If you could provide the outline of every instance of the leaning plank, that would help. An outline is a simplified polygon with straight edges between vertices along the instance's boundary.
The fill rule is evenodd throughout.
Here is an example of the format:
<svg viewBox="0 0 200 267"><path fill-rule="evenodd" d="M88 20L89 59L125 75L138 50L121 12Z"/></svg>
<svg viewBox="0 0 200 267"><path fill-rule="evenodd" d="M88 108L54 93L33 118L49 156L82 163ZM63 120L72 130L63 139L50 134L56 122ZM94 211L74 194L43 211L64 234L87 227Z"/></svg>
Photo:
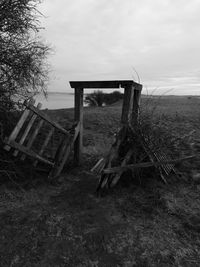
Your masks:
<svg viewBox="0 0 200 267"><path fill-rule="evenodd" d="M34 114L31 118L21 138L19 141L19 144L22 145L23 145L26 138L31 128L37 117L37 114ZM15 150L13 154L15 156L17 156L19 152L18 150ZM38 102L37 109L39 109L43 106L41 105L43 104L39 103Z"/></svg>
<svg viewBox="0 0 200 267"><path fill-rule="evenodd" d="M42 156L43 153L50 140L52 135L53 135L54 131L54 128L51 128L51 129L46 137L46 138L39 152L38 153L39 156ZM33 166L36 167L38 162L38 160L36 160L35 162L34 160ZM42 122L44 122L43 119Z"/></svg>
<svg viewBox="0 0 200 267"><path fill-rule="evenodd" d="M29 139L26 147L28 148L26 149L30 149L36 137L44 122L44 120L40 120L36 126L35 129ZM26 156L24 153L21 157L21 160L25 160Z"/></svg>
<svg viewBox="0 0 200 267"><path fill-rule="evenodd" d="M19 144L14 141L9 141L9 145L18 150L33 158L34 158L40 161L50 165L53 166L53 163L51 161L47 160L40 156L36 153L33 151L31 151L22 145ZM7 138L3 141L8 144L8 140Z"/></svg>
<svg viewBox="0 0 200 267"><path fill-rule="evenodd" d="M195 155L191 155L193 156L189 156L172 160L156 162L148 162L132 164L124 166L118 167L108 168L103 170L103 173L108 174L115 173L123 171L126 171L130 169L141 168L145 168L153 166L157 167L165 164L175 164L183 161L190 160L196 157Z"/></svg>
<svg viewBox="0 0 200 267"><path fill-rule="evenodd" d="M67 160L76 140L80 132L81 125L80 121L75 128L75 132L73 136L72 134L71 136L67 141L65 146L65 150L62 156L64 156L57 161L59 162L56 162L55 170L49 175L50 178L59 176Z"/></svg>
<svg viewBox="0 0 200 267"><path fill-rule="evenodd" d="M16 138L19 132L28 116L30 112L29 110L25 109L22 115L14 129L10 135L7 142L7 145L4 146L4 149L8 151L11 149L11 146L9 145L10 141L14 141ZM29 101L32 103L30 104L34 104L36 102L33 100Z"/></svg>
<svg viewBox="0 0 200 267"><path fill-rule="evenodd" d="M133 151L131 148L127 153L124 159L121 164L121 167L124 167L130 159L133 153ZM111 187L115 186L120 178L123 172L124 171L119 171L115 176L112 181L111 183Z"/></svg>
<svg viewBox="0 0 200 267"><path fill-rule="evenodd" d="M91 172L93 172L97 173L97 174L101 172L105 165L105 159L103 158L101 158L95 165L91 170Z"/></svg>
<svg viewBox="0 0 200 267"><path fill-rule="evenodd" d="M56 128L61 132L67 135L68 136L69 136L69 132L62 127L57 123L53 121L46 115L48 114L46 114L40 110L37 109L37 108L30 104L25 103L26 107L35 113L50 124Z"/></svg>

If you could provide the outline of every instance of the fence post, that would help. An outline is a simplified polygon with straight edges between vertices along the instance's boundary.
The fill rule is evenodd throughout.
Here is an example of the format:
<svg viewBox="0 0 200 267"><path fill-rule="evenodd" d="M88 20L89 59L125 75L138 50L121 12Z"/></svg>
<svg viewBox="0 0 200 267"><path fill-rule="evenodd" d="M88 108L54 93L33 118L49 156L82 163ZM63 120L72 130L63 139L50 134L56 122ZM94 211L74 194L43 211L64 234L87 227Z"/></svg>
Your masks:
<svg viewBox="0 0 200 267"><path fill-rule="evenodd" d="M142 85L137 84L139 85L135 86L134 91L133 101L132 114L132 126L134 126L134 124L137 124L139 116L139 112L140 102L141 97Z"/></svg>
<svg viewBox="0 0 200 267"><path fill-rule="evenodd" d="M133 86L131 85L124 87L124 95L122 111L121 119L121 123L123 124L127 124L129 120L129 117L132 104L133 90Z"/></svg>
<svg viewBox="0 0 200 267"><path fill-rule="evenodd" d="M76 165L80 164L81 160L82 151L82 147L83 129L83 88L75 88L75 113L74 115L75 121L80 123L80 130L78 135L75 141L74 146L74 162Z"/></svg>

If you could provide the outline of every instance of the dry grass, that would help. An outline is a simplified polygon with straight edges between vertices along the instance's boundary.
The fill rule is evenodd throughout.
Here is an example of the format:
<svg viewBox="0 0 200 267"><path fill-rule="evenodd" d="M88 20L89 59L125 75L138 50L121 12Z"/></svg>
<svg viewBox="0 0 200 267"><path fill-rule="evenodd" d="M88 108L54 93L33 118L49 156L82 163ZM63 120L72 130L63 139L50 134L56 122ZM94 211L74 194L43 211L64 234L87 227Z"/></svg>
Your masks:
<svg viewBox="0 0 200 267"><path fill-rule="evenodd" d="M199 266L200 260L200 177L198 178L200 171L199 157L194 161L185 163L179 166L179 170L183 174L182 178L171 177L167 186L160 181L151 177L143 182L136 180L132 184L121 183L114 190L110 191L101 198L97 198L93 193L97 182L97 177L91 175L88 170L98 159L108 151L113 137L113 133L118 130L121 111L121 105L114 105L106 108L85 108L84 113L84 143L85 147L84 164L80 168L68 170L62 175L63 181L59 186L52 186L40 180L30 189L23 192L16 188L11 189L5 184L1 186L0 195L1 199L0 212L0 260L1 266L71 266L112 267L123 266L127 267L138 266ZM200 150L200 115L200 99L183 97L177 98L164 97L163 99L142 100L142 106L150 111L159 130L164 128L170 138L173 138L174 147L169 149L180 155L199 154ZM73 121L73 110L59 110L57 111L49 111L50 116L58 116L64 127ZM158 108L154 109L155 101Z"/></svg>

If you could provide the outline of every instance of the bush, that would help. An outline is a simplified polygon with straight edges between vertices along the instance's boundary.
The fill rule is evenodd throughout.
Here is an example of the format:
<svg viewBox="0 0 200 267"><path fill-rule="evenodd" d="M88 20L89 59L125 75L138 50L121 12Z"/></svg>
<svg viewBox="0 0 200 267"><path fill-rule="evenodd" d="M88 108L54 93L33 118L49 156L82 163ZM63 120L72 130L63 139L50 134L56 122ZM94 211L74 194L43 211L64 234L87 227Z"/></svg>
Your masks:
<svg viewBox="0 0 200 267"><path fill-rule="evenodd" d="M104 93L103 91L99 90L98 91L94 91L94 92L86 96L85 101L85 103L89 105L90 106L98 106L100 107L104 105L110 105L122 99L123 99L123 94L119 91L115 91L111 93Z"/></svg>

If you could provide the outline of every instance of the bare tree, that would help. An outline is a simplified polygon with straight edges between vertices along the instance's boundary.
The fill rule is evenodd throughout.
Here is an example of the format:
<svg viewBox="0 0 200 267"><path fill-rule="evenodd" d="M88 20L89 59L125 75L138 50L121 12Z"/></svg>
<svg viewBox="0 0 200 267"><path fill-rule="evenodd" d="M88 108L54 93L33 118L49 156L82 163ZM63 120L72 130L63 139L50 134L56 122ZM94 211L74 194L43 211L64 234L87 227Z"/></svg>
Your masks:
<svg viewBox="0 0 200 267"><path fill-rule="evenodd" d="M50 49L48 46L42 42L38 36L38 33L40 29L39 16L41 15L37 9L37 6L40 2L40 0L0 0L0 112L11 110L20 98L26 98L30 96L30 93L34 94L40 92L46 92L46 86L48 70L48 65L44 63Z"/></svg>

